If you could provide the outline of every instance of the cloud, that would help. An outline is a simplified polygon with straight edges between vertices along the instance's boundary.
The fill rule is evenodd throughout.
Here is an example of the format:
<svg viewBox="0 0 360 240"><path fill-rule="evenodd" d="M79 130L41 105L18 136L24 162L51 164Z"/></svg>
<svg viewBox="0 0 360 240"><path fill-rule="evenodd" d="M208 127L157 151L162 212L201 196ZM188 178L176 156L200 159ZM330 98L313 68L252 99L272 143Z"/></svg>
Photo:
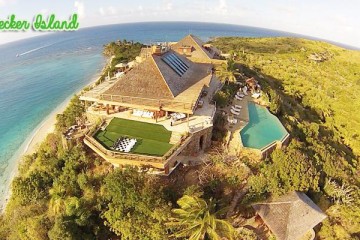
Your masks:
<svg viewBox="0 0 360 240"><path fill-rule="evenodd" d="M98 10L99 14L103 17L108 18L113 18L111 19L117 18L119 18L117 19L133 17L134 15L139 16L145 16L153 18L155 16L162 16L170 14L176 12L174 8L173 9L173 4L172 0L162 0L157 4L153 4L147 5L149 4L142 5L142 4L131 8L131 7L124 6L120 8L121 7L107 6L101 6Z"/></svg>
<svg viewBox="0 0 360 240"><path fill-rule="evenodd" d="M116 15L118 11L117 10L115 7L111 6L109 8L108 6L108 11L110 14L111 15Z"/></svg>
<svg viewBox="0 0 360 240"><path fill-rule="evenodd" d="M77 7L77 11L79 18L84 18L85 16L85 6L83 2L81 1L75 1L74 6L76 9Z"/></svg>
<svg viewBox="0 0 360 240"><path fill-rule="evenodd" d="M215 11L222 14L226 14L228 11L227 1L225 0L219 0L219 4L215 7Z"/></svg>
<svg viewBox="0 0 360 240"><path fill-rule="evenodd" d="M105 9L102 7L100 7L99 10L99 12L101 16L105 16L106 12L105 14Z"/></svg>
<svg viewBox="0 0 360 240"><path fill-rule="evenodd" d="M16 3L16 0L0 0L0 7L3 7L10 4Z"/></svg>
<svg viewBox="0 0 360 240"><path fill-rule="evenodd" d="M278 14L292 14L296 13L296 9L295 8L291 6L287 6L279 5L280 6L276 6L275 11L278 12L280 13Z"/></svg>
<svg viewBox="0 0 360 240"><path fill-rule="evenodd" d="M218 3L219 4L212 4L214 5L209 4L209 5L202 6L202 9L205 10L207 15L220 15L225 16L223 15L228 15L229 11L228 7L227 0L219 0Z"/></svg>
<svg viewBox="0 0 360 240"><path fill-rule="evenodd" d="M111 6L104 8L105 7L100 7L99 10L100 15L103 16L113 16L118 14L118 10L117 8L113 6Z"/></svg>
<svg viewBox="0 0 360 240"><path fill-rule="evenodd" d="M164 0L164 5L163 9L169 11L173 9L173 5L171 0L166 0L165 2Z"/></svg>
<svg viewBox="0 0 360 240"><path fill-rule="evenodd" d="M219 0L219 4L218 8L223 11L227 11L227 4L226 0Z"/></svg>
<svg viewBox="0 0 360 240"><path fill-rule="evenodd" d="M47 9L43 9L39 12L44 15L45 15L49 13L49 10Z"/></svg>

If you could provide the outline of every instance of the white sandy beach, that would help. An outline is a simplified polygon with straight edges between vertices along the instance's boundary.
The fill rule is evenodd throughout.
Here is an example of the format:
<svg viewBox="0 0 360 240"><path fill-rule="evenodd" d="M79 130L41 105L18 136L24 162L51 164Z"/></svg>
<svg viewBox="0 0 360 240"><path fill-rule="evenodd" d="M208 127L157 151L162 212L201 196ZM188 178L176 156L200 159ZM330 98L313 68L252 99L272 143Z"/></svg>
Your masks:
<svg viewBox="0 0 360 240"><path fill-rule="evenodd" d="M57 114L59 114L63 112L68 104L70 99L67 99L54 110L40 125L34 132L30 138L30 139L25 142L25 147L22 147L23 151L15 155L16 159L14 168L11 172L11 174L7 184L5 187L4 195L0 200L0 210L2 213L5 209L7 202L10 197L11 193L10 189L11 183L13 179L17 174L18 170L18 165L21 160L23 156L35 153L39 146L45 139L48 134L54 131L55 127L56 119Z"/></svg>
<svg viewBox="0 0 360 240"><path fill-rule="evenodd" d="M45 139L49 133L52 133L55 129L56 120L56 116L64 111L68 105L73 95L72 95L62 103L50 114L48 116L36 129L28 140L26 140L20 150L23 150L19 153L15 154L16 159L14 164L15 166L11 172L10 176L5 187L4 195L0 199L0 213L4 212L8 201L11 195L11 190L10 188L12 181L18 172L18 166L23 157L30 154L34 153ZM98 74L97 77L92 80L87 86L89 86L93 84L99 79ZM76 93L80 94L83 88Z"/></svg>
<svg viewBox="0 0 360 240"><path fill-rule="evenodd" d="M111 59L107 59L101 71L102 72L97 73L87 85L76 91L63 102L51 113L48 116L36 129L33 133L23 144L20 148L20 152L14 154L14 166L11 171L10 176L5 187L4 196L0 196L0 213L3 213L5 211L6 205L11 195L11 191L10 187L13 179L17 175L19 162L22 160L23 156L31 154L35 152L38 148L40 144L44 141L48 134L53 132L55 130L56 118L57 115L62 113L65 110L74 94L80 94L83 89L87 86L93 85L99 78L102 74L106 68L111 62L113 58L109 58Z"/></svg>

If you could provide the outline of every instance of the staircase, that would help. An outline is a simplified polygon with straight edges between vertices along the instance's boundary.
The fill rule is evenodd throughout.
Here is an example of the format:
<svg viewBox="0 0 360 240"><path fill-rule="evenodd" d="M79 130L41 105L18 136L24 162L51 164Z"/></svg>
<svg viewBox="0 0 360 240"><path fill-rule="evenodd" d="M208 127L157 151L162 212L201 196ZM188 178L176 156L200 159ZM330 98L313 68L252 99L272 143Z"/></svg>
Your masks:
<svg viewBox="0 0 360 240"><path fill-rule="evenodd" d="M173 131L171 136L170 139L169 143L171 144L175 144L179 142L180 142L180 141L182 137L182 133Z"/></svg>

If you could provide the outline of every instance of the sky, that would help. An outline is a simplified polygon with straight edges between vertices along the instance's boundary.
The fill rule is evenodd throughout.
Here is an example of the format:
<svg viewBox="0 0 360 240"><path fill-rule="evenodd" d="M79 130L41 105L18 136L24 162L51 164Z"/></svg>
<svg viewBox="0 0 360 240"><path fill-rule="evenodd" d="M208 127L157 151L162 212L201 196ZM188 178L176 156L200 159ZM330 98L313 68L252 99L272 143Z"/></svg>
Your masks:
<svg viewBox="0 0 360 240"><path fill-rule="evenodd" d="M41 13L45 16L54 13L58 19L67 20L73 12L79 15L80 28L102 25L121 23L155 21L192 21L226 23L266 28L301 34L329 40L354 46L360 48L360 0L237 0L131 0L25 0L0 0L0 20L6 20L10 14L16 14L17 19L32 21L37 14ZM25 32L0 32L0 44L24 38L35 36L43 33L29 31Z"/></svg>

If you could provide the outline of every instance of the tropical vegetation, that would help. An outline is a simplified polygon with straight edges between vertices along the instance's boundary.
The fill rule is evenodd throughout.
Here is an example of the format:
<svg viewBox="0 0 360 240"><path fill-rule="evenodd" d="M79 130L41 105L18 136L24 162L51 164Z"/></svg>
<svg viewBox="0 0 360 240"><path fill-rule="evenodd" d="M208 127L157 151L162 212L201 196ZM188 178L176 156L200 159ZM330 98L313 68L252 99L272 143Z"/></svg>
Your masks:
<svg viewBox="0 0 360 240"><path fill-rule="evenodd" d="M214 124L214 145L203 157L204 162L201 166L180 167L168 177L156 176L144 173L136 168L115 169L84 146L80 138L64 142L62 131L84 119L84 108L76 95L63 114L59 116L55 132L49 135L37 152L24 158L19 167L19 175L13 180L11 198L4 214L0 215L0 239L220 239L257 239L260 232L246 223L255 216L250 204L293 191L303 191L329 216L316 229L317 239L360 239L360 170L359 165L360 147L359 142L360 128L359 99L360 81L360 52L344 49L322 42L289 38L218 38L210 42L225 53L231 53L233 57L233 69L238 69L240 74L235 76L237 81L243 81L248 77L255 77L262 87L262 101L281 121L291 135L291 141L286 148L276 150L266 159L260 160L243 151L237 156L228 155L225 142L226 130L224 116L217 114ZM236 84L228 83L215 98L220 107L230 104ZM116 55L118 44L114 43L105 48L106 55ZM121 41L121 46L135 46L130 42ZM267 232L266 238L274 239Z"/></svg>
<svg viewBox="0 0 360 240"><path fill-rule="evenodd" d="M229 83L229 82L233 83L236 82L237 77L239 74L239 70L235 67L237 67L236 62L231 58L225 62L216 67L216 74L220 81L224 83Z"/></svg>
<svg viewBox="0 0 360 240"><path fill-rule="evenodd" d="M249 178L250 191L244 201L248 203L262 199L272 195L280 195L293 190L306 192L328 215L328 219L324 221L318 234L321 239L357 239L360 235L360 208L359 194L360 180L359 164L360 148L360 114L357 110L360 106L360 72L360 51L348 50L324 42L290 38L233 38L218 38L211 42L224 52L232 52L235 60L241 73L246 77L255 77L262 87L263 95L263 101L267 103L271 111L278 116L293 138L290 144L285 150L275 151L267 160L259 163L248 162L255 174ZM320 60L313 56L323 56Z"/></svg>
<svg viewBox="0 0 360 240"><path fill-rule="evenodd" d="M105 78L105 77L110 76L112 77L116 71L116 67L115 66L120 63L122 63L126 64L131 61L135 60L136 56L138 56L141 49L144 45L138 42L131 41L127 41L126 39L122 40L118 40L114 42L111 42L103 46L103 53L105 57L109 58L110 60L109 64L103 69L103 72L98 82L98 83L102 82Z"/></svg>
<svg viewBox="0 0 360 240"><path fill-rule="evenodd" d="M175 216L171 220L173 221L167 224L180 229L173 234L177 238L185 237L191 240L211 239L215 240L225 238L229 239L233 239L234 232L233 228L231 224L225 220L218 219L215 212L216 206L215 202L211 199L209 203L208 203L200 197L194 196L185 195L176 202L180 208L176 208L172 210Z"/></svg>

